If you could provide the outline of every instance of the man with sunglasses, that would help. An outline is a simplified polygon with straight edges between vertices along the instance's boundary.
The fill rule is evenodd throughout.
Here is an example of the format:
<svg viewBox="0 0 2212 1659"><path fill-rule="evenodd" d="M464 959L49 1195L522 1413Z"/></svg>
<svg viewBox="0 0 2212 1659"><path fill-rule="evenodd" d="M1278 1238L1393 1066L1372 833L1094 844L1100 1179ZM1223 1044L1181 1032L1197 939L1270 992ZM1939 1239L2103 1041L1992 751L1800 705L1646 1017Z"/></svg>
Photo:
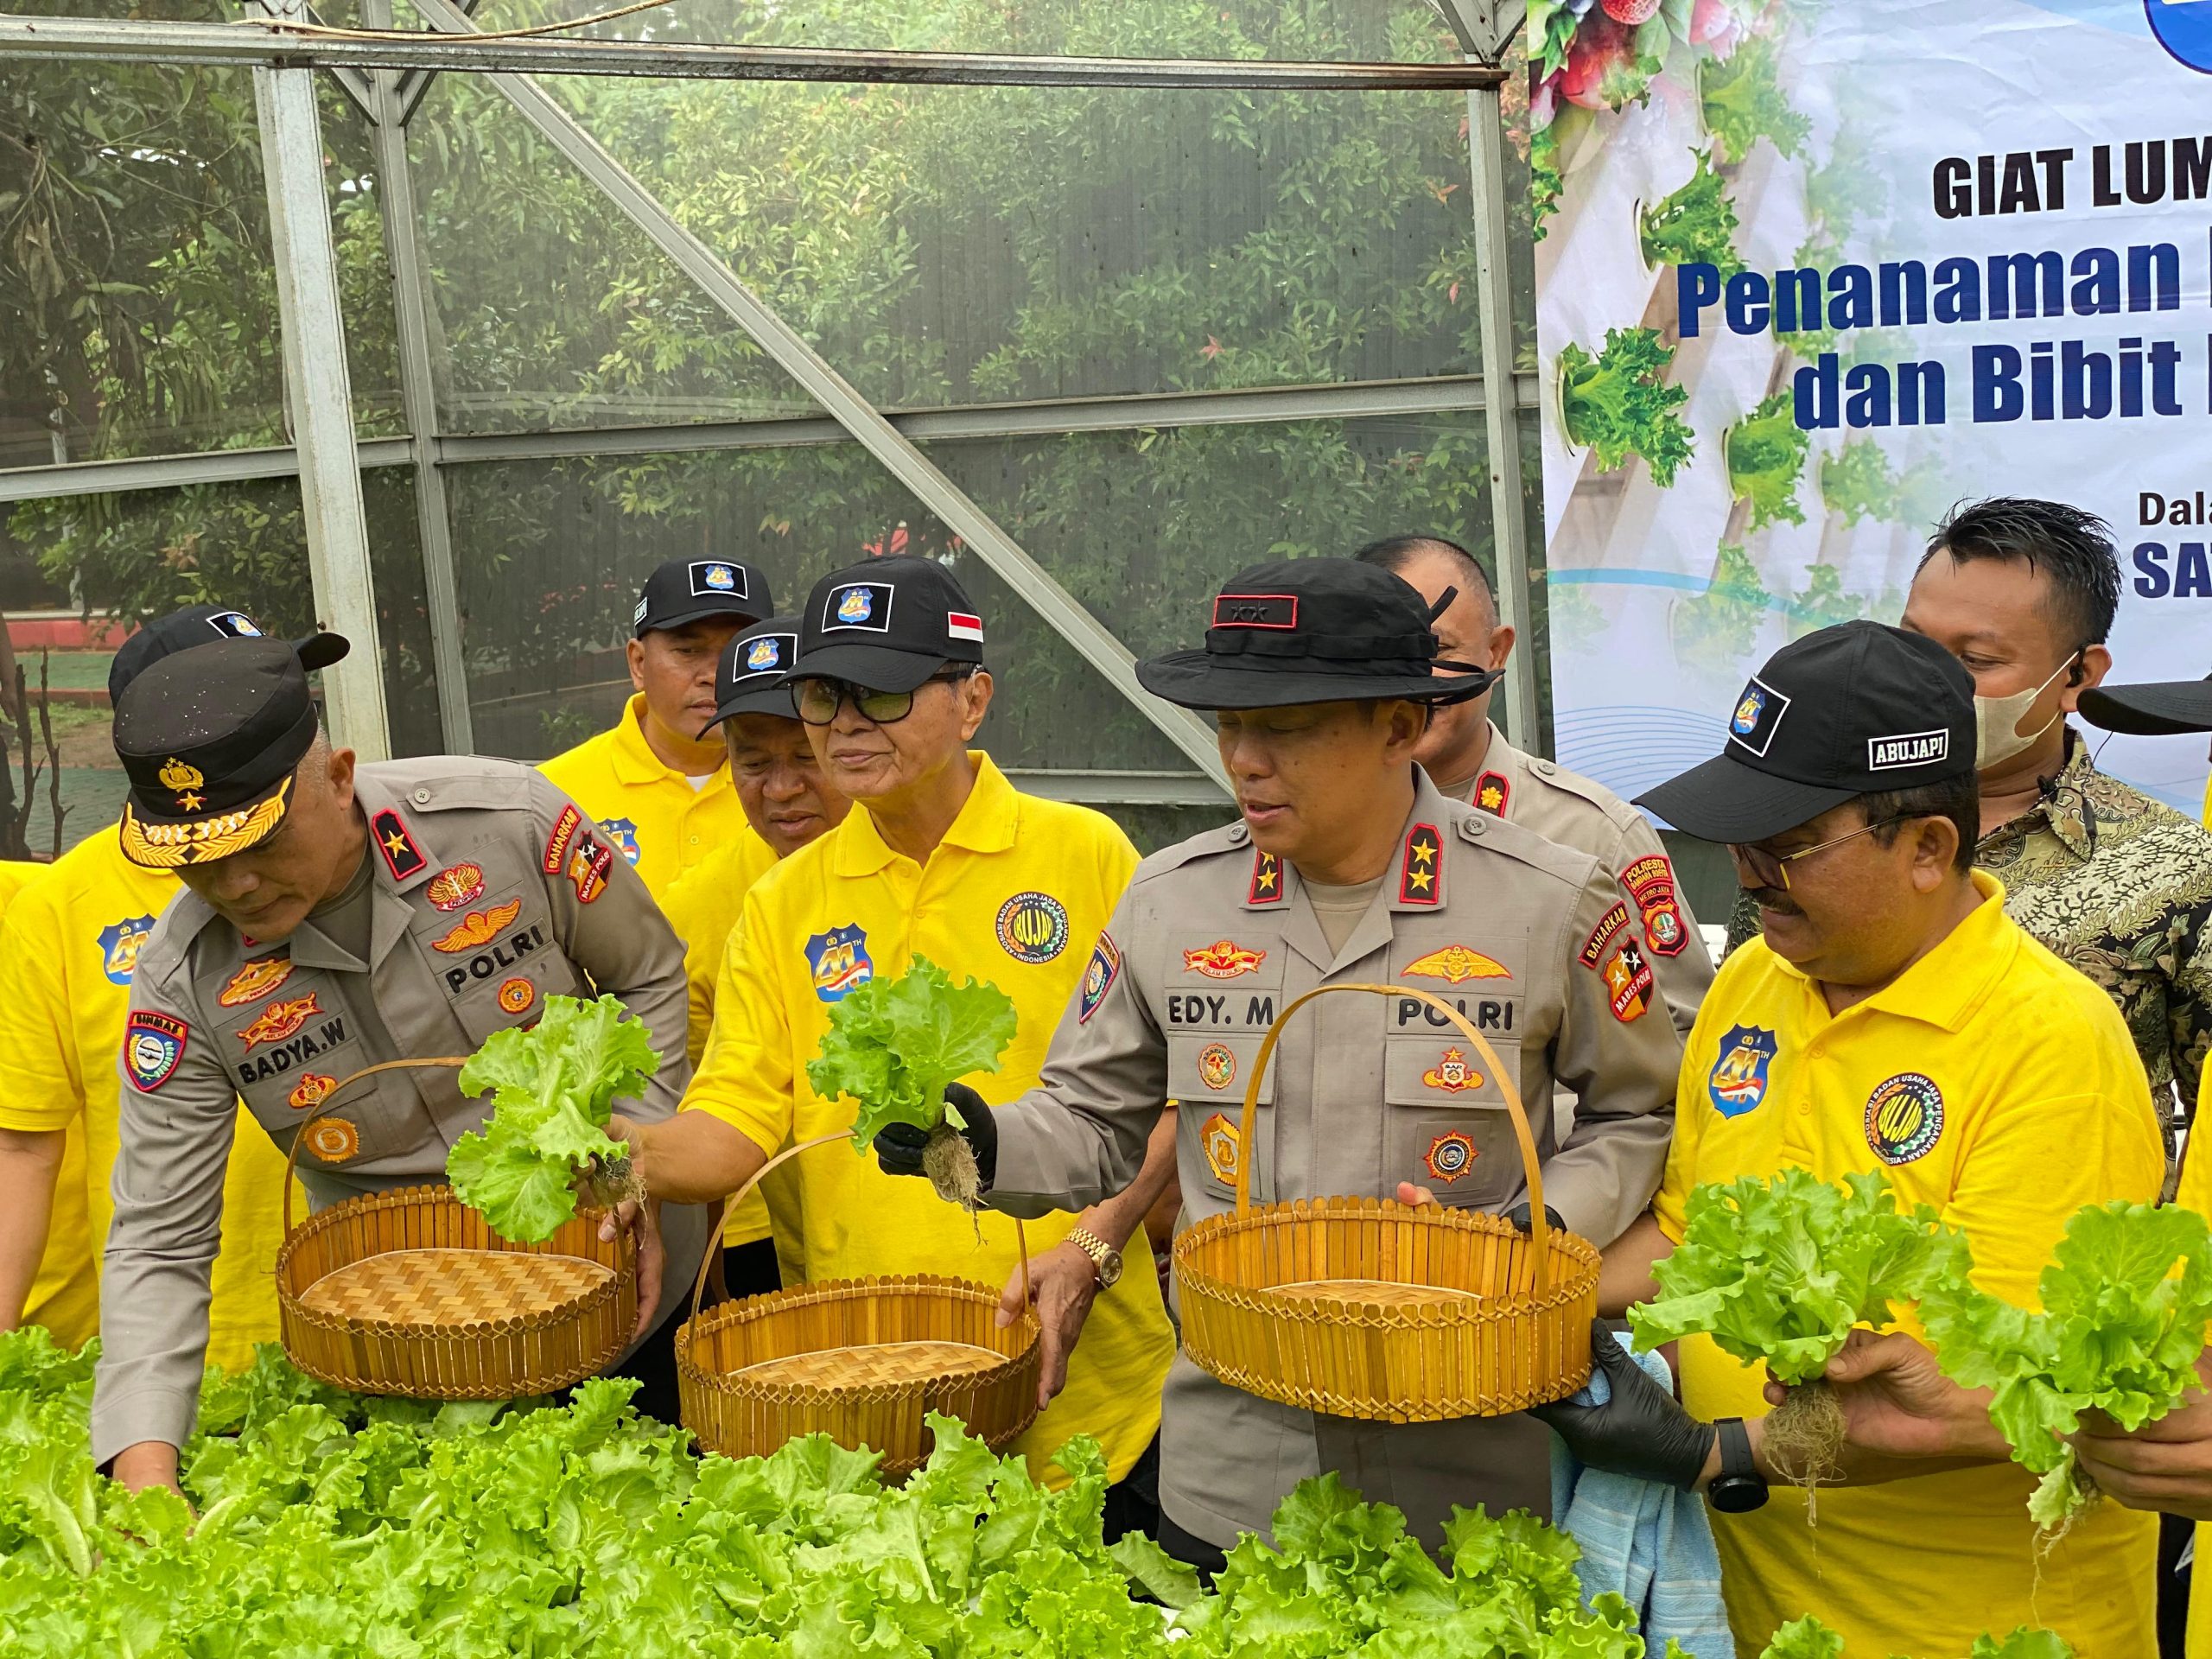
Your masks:
<svg viewBox="0 0 2212 1659"><path fill-rule="evenodd" d="M2069 1217L2084 1205L2154 1199L2163 1166L2148 1088L2122 1020L2109 1001L2008 918L2001 882L1972 865L1977 821L1973 679L1935 640L1863 620L1811 633L1770 658L1732 707L1724 754L1645 794L1639 802L1689 834L1728 844L1763 930L1723 965L1688 1039L1665 1179L1649 1212L1605 1255L1599 1305L1609 1315L1656 1294L1651 1268L1681 1238L1694 1191L1798 1166L1832 1182L1857 1171L1883 1173L1904 1205L1929 1203L1969 1236L1979 1286L2021 1306L2036 1303L2037 1280ZM1812 1611L1843 1633L1849 1651L1963 1652L1980 1632L2026 1624L2053 1627L2082 1653L2152 1654L2154 1520L2107 1507L2088 1512L2056 1546L2039 1542L2025 1504L2035 1479L1995 1450L1938 1464L1860 1446L1847 1451L1841 1488L1821 1492L1815 1527L1789 1479L1765 1450L1764 1368L1741 1364L1700 1336L1679 1344L1681 1404L1628 1363L1599 1326L1596 1347L1614 1392L1605 1406L1542 1410L1583 1461L1707 1492L1721 1555L1724 1590L1738 1649L1756 1652L1785 1621Z"/></svg>
<svg viewBox="0 0 2212 1659"><path fill-rule="evenodd" d="M874 559L823 577L807 597L789 682L826 785L855 804L838 826L783 860L753 883L721 959L712 1028L684 1108L666 1123L617 1124L655 1198L702 1203L734 1192L785 1143L851 1128L855 1103L817 1095L806 1077L836 1002L872 976L904 975L917 957L998 986L1014 1000L1019 1027L997 1072L975 1079L995 1091L1018 1092L1033 1082L1054 1024L1076 993L1096 940L1138 860L1122 830L1095 810L1019 794L985 753L969 748L994 696L981 617L949 569L926 558ZM1033 1277L1044 1337L1043 1410L1014 1446L1044 1478L1049 1459L1072 1434L1095 1435L1108 1459L1108 1535L1153 1524L1151 1480L1160 1394L1174 1341L1154 1274L1122 1272L1122 1254L1173 1166L1165 1144L1150 1168L1082 1213L1029 1228ZM795 1159L807 1279L930 1273L1005 1285L1018 1271L1014 1225L1002 1216L969 1217L919 1183L894 1180L840 1142Z"/></svg>

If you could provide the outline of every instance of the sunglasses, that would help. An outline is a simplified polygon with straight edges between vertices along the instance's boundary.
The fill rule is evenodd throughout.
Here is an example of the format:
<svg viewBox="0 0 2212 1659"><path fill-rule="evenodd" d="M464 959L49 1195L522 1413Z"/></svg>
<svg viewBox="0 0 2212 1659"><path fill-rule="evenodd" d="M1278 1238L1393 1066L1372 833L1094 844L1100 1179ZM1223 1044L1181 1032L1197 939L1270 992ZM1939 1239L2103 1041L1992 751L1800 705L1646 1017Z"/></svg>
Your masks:
<svg viewBox="0 0 2212 1659"><path fill-rule="evenodd" d="M1789 890L1789 865L1881 829L1909 821L1905 817L1893 817L1869 823L1847 833L1791 853L1777 854L1759 844L1728 844L1728 850L1741 878L1750 877L1749 885L1755 888Z"/></svg>
<svg viewBox="0 0 2212 1659"><path fill-rule="evenodd" d="M849 702L861 716L874 724L885 725L900 721L911 714L918 689L902 691L886 691L860 686L836 678L817 677L798 681L794 700L799 719L809 726L827 727L833 723L841 707ZM958 682L972 677L976 671L974 664L950 666L934 674L923 684Z"/></svg>

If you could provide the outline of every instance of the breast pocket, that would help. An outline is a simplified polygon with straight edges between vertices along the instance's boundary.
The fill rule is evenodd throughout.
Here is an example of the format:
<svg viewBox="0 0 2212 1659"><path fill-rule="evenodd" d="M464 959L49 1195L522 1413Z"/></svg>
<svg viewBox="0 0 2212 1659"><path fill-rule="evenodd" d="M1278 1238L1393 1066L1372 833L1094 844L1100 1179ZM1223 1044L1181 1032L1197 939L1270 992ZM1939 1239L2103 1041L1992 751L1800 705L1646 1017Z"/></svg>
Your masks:
<svg viewBox="0 0 2212 1659"><path fill-rule="evenodd" d="M1442 1037L1389 1037L1385 1040L1386 1185L1402 1179L1429 1189L1441 1204L1452 1207L1495 1209L1516 1197L1522 1184L1522 1171L1514 1128L1490 1059L1453 1029ZM1519 1043L1493 1039L1491 1046L1503 1065L1518 1068Z"/></svg>
<svg viewBox="0 0 2212 1659"><path fill-rule="evenodd" d="M498 1031L532 1024L542 1015L543 998L550 995L589 995L588 988L554 938L550 914L539 885L525 880L453 913L427 913L410 926L410 934L426 967L447 998L458 1023L472 1042L479 1044Z"/></svg>

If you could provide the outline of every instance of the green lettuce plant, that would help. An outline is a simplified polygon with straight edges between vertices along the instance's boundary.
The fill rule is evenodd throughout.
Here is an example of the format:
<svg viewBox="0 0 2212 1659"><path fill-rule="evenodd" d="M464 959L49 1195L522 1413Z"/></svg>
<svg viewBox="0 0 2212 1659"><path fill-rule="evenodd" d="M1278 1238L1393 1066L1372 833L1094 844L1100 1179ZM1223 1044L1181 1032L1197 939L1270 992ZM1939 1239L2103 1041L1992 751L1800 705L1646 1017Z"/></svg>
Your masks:
<svg viewBox="0 0 2212 1659"><path fill-rule="evenodd" d="M1664 380L1675 348L1661 344L1656 328L1611 328L1596 358L1572 341L1559 353L1556 365L1563 423L1568 439L1593 451L1601 470L1617 470L1632 453L1644 457L1656 484L1670 486L1680 467L1690 459L1695 444L1690 427L1674 411L1688 400L1688 391Z"/></svg>

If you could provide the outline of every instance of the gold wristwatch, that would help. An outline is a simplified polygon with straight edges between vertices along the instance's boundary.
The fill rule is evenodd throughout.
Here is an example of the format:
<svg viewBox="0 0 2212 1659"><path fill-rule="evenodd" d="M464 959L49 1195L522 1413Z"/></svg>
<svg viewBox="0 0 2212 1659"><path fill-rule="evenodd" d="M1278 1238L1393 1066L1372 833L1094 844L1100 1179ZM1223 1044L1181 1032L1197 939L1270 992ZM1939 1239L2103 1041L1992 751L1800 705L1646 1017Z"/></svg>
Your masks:
<svg viewBox="0 0 2212 1659"><path fill-rule="evenodd" d="M1084 1228L1077 1225L1067 1234L1067 1242L1075 1245L1092 1259L1100 1291L1110 1291L1122 1275L1124 1266L1122 1252Z"/></svg>

